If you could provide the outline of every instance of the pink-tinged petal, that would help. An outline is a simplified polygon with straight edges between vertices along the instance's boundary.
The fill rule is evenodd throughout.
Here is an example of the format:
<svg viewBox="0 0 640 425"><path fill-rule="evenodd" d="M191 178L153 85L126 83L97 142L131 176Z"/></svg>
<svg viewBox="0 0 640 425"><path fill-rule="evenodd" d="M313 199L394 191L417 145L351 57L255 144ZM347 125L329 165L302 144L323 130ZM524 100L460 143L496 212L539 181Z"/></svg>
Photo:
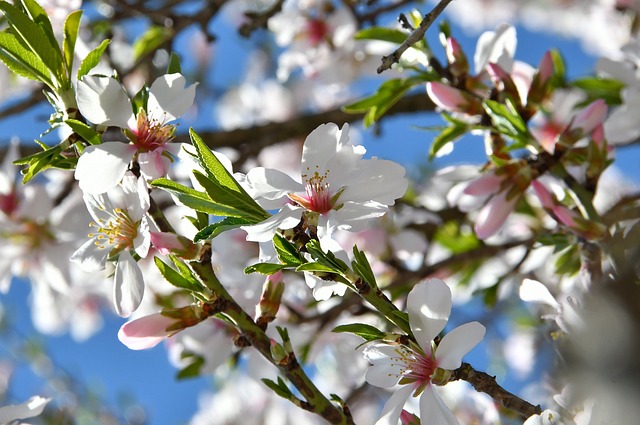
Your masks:
<svg viewBox="0 0 640 425"><path fill-rule="evenodd" d="M459 422L455 416L447 406L432 385L427 385L420 397L420 417L423 423L431 425L459 425Z"/></svg>
<svg viewBox="0 0 640 425"><path fill-rule="evenodd" d="M450 315L452 302L451 297L451 291L445 282L439 279L430 279L414 286L408 296L407 307L411 328L419 344L427 353L431 353L431 342L444 328Z"/></svg>
<svg viewBox="0 0 640 425"><path fill-rule="evenodd" d="M172 74L166 74L156 79L149 90L149 96L147 108L148 116L150 118L164 123L172 121L181 116L192 106L195 98L195 91L197 83L185 88L186 80L181 74L176 73Z"/></svg>
<svg viewBox="0 0 640 425"><path fill-rule="evenodd" d="M118 81L113 78L88 75L83 77L77 84L77 101L80 112L84 117L92 123L109 126L116 126L122 128L127 128L129 119L134 115L129 97Z"/></svg>
<svg viewBox="0 0 640 425"><path fill-rule="evenodd" d="M488 31L482 34L478 39L474 56L475 70L476 74L481 74L489 63L496 63L509 72L511 71L514 56L517 43L516 31L514 27L505 23L500 26L496 31Z"/></svg>
<svg viewBox="0 0 640 425"><path fill-rule="evenodd" d="M555 205L555 202L553 197L549 190L542 183L537 180L533 180L531 184L543 207L549 209L553 209Z"/></svg>
<svg viewBox="0 0 640 425"><path fill-rule="evenodd" d="M476 234L479 239L485 239L493 235L502 228L507 218L514 209L516 204L520 196L513 197L510 201L506 199L507 189L503 191L492 197L489 201L481 210L476 218L476 222L474 227Z"/></svg>
<svg viewBox="0 0 640 425"><path fill-rule="evenodd" d="M0 407L0 423L5 424L13 423L13 421L30 418L40 415L51 399L38 396L35 396L30 398L27 402L17 405L11 405Z"/></svg>
<svg viewBox="0 0 640 425"><path fill-rule="evenodd" d="M397 425L403 410L404 405L414 390L414 386L407 385L396 390L385 404L381 413L381 418L374 425Z"/></svg>
<svg viewBox="0 0 640 425"><path fill-rule="evenodd" d="M552 210L554 215L557 217L560 222L569 227L573 228L577 228L579 227L574 219L578 216L567 207L560 205L555 205Z"/></svg>
<svg viewBox="0 0 640 425"><path fill-rule="evenodd" d="M142 317L126 323L122 325L118 332L118 338L124 345L133 350L140 350L152 348L165 339L173 333L165 330L176 322L176 320L158 313Z"/></svg>
<svg viewBox="0 0 640 425"><path fill-rule="evenodd" d="M266 242L271 240L279 228L284 230L293 228L300 222L303 210L304 209L287 204L280 211L264 221L255 225L240 227L247 232L247 241L262 242Z"/></svg>
<svg viewBox="0 0 640 425"><path fill-rule="evenodd" d="M553 59L550 51L547 51L541 60L540 64L538 68L538 73L539 83L542 85L546 84L553 74L554 70Z"/></svg>
<svg viewBox="0 0 640 425"><path fill-rule="evenodd" d="M399 353L400 346L381 343L375 343L366 347L363 351L363 355L371 364L366 373L365 380L372 385L383 388L390 388L397 384L402 375L403 370L407 367L397 358L401 357Z"/></svg>
<svg viewBox="0 0 640 425"><path fill-rule="evenodd" d="M484 174L472 181L465 187L464 192L465 194L475 196L484 196L492 194L498 192L502 183L504 180L504 178L495 174L495 173L491 171Z"/></svg>
<svg viewBox="0 0 640 425"><path fill-rule="evenodd" d="M114 303L117 314L123 317L129 317L138 307L142 300L144 292L144 279L141 271L138 265L129 252L123 251L119 256L115 271L114 284Z"/></svg>
<svg viewBox="0 0 640 425"><path fill-rule="evenodd" d="M426 85L427 93L431 100L439 107L447 111L458 112L466 112L469 106L469 102L461 90L439 82L428 82Z"/></svg>
<svg viewBox="0 0 640 425"><path fill-rule="evenodd" d="M558 308L558 304L556 300L545 285L538 281L530 279L524 279L519 289L519 295L522 300L526 302L539 303L546 304L555 308Z"/></svg>
<svg viewBox="0 0 640 425"><path fill-rule="evenodd" d="M486 328L478 322L470 322L457 327L445 335L436 350L436 356L438 367L449 370L457 369L461 364L463 357L470 351L483 339L486 332Z"/></svg>
<svg viewBox="0 0 640 425"><path fill-rule="evenodd" d="M171 159L164 155L161 149L157 149L149 152L140 153L138 157L138 161L141 173L147 180L154 180L158 178L166 176L171 164Z"/></svg>
<svg viewBox="0 0 640 425"><path fill-rule="evenodd" d="M257 167L250 170L246 176L246 181L251 187L250 193L255 197L261 197L270 200L280 199L286 196L290 193L300 192L304 188L301 184L292 179L289 175L277 170Z"/></svg>
<svg viewBox="0 0 640 425"><path fill-rule="evenodd" d="M598 126L603 123L606 117L608 108L606 102L602 99L597 99L579 112L573 121L572 126L573 129L581 129L584 134L588 134Z"/></svg>
<svg viewBox="0 0 640 425"><path fill-rule="evenodd" d="M79 182L80 188L85 192L91 194L100 194L106 192L116 186L121 180L125 174L135 151L135 146L118 142L107 142L100 145L94 145L86 148L78 160L74 176Z"/></svg>

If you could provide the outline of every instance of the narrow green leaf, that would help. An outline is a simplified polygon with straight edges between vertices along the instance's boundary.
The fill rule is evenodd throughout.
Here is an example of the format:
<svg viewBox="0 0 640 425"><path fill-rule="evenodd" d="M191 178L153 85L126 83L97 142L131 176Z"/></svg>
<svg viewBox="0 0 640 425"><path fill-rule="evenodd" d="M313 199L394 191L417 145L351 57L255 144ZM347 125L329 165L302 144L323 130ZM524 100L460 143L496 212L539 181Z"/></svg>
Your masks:
<svg viewBox="0 0 640 425"><path fill-rule="evenodd" d="M334 268L317 262L309 262L299 266L294 270L297 272L312 272L331 273L335 273L339 272Z"/></svg>
<svg viewBox="0 0 640 425"><path fill-rule="evenodd" d="M493 123L498 129L502 133L513 138L519 138L526 135L529 132L526 124L522 118L510 103L504 104L491 100L486 100L483 104L484 109L491 118Z"/></svg>
<svg viewBox="0 0 640 425"><path fill-rule="evenodd" d="M22 6L22 10L37 24L41 27L47 37L52 45L58 46L58 42L55 35L51 22L47 13L41 5L36 0L20 0L20 4L13 3L17 6Z"/></svg>
<svg viewBox="0 0 640 425"><path fill-rule="evenodd" d="M438 135L434 138L430 147L429 154L429 160L433 160L441 149L449 143L453 143L465 134L466 134L469 129L467 125L459 125L455 124L446 128Z"/></svg>
<svg viewBox="0 0 640 425"><path fill-rule="evenodd" d="M178 73L182 74L180 59L177 53L173 52L171 52L169 61L166 74L167 73L168 74Z"/></svg>
<svg viewBox="0 0 640 425"><path fill-rule="evenodd" d="M0 3L0 9L5 15L11 26L12 31L20 42L38 57L55 78L56 83L64 79L63 64L59 45L55 39L51 39L45 34L45 30L22 11L10 4L4 1Z"/></svg>
<svg viewBox="0 0 640 425"><path fill-rule="evenodd" d="M292 243L282 236L278 234L276 234L273 239L274 246L276 250L279 259L281 263L288 266L292 266L296 267L303 264L303 260L300 254Z"/></svg>
<svg viewBox="0 0 640 425"><path fill-rule="evenodd" d="M353 248L354 259L352 262L353 271L372 287L377 287L375 275L372 270L371 266L364 252L359 250L355 244Z"/></svg>
<svg viewBox="0 0 640 425"><path fill-rule="evenodd" d="M334 253L330 251L326 252L323 251L318 240L312 240L305 245L305 246L310 255L318 262L332 269L332 271L338 274L341 274L345 272L349 269L347 265L341 260L336 257Z"/></svg>
<svg viewBox="0 0 640 425"><path fill-rule="evenodd" d="M379 330L371 325L359 323L350 324L340 325L334 328L331 332L338 333L351 333L361 337L367 341L379 340L384 338L385 333Z"/></svg>
<svg viewBox="0 0 640 425"><path fill-rule="evenodd" d="M205 143L199 135L191 128L189 132L192 143L196 150L197 156L202 166L209 178L217 181L221 185L239 193L244 193L243 189L222 163Z"/></svg>
<svg viewBox="0 0 640 425"><path fill-rule="evenodd" d="M397 44L401 44L405 42L408 37L407 33L400 30L390 28L386 27L369 27L359 31L355 34L354 38L358 40L376 40L385 41Z"/></svg>
<svg viewBox="0 0 640 425"><path fill-rule="evenodd" d="M244 225L249 225L255 223L253 221L235 217L227 217L222 220L218 222L208 225L202 229L196 234L194 238L194 242L198 242L202 240L212 239L225 231L236 229Z"/></svg>
<svg viewBox="0 0 640 425"><path fill-rule="evenodd" d="M202 290L202 285L198 279L193 273L189 267L185 264L183 260L173 255L168 255L169 258L180 274L180 275L184 277L191 282L192 288L198 288L195 290Z"/></svg>
<svg viewBox="0 0 640 425"><path fill-rule="evenodd" d="M88 74L94 67L98 65L101 58L104 53L110 42L110 39L105 39L83 59L78 70L77 75L77 79L80 80L83 76Z"/></svg>
<svg viewBox="0 0 640 425"><path fill-rule="evenodd" d="M270 275L275 273L288 267L288 266L282 264L264 263L257 263L252 265L245 268L244 273L246 274L259 273L265 275Z"/></svg>
<svg viewBox="0 0 640 425"><path fill-rule="evenodd" d="M75 47L79 30L80 22L83 11L81 10L76 10L68 15L64 23L63 50L63 54L68 77L70 78L72 71L74 57Z"/></svg>
<svg viewBox="0 0 640 425"><path fill-rule="evenodd" d="M53 89L54 85L49 70L37 56L23 46L14 35L8 32L0 32L0 58L11 71L18 75L31 80L42 82Z"/></svg>
<svg viewBox="0 0 640 425"><path fill-rule="evenodd" d="M74 119L69 119L64 122L71 128L71 129L86 141L92 145L96 145L102 143L100 133L96 132L93 128L82 122Z"/></svg>
<svg viewBox="0 0 640 425"><path fill-rule="evenodd" d="M176 287L179 288L194 292L198 292L202 290L202 288L199 284L195 284L192 280L188 279L183 276L177 271L164 262L158 257L154 257L154 261L156 266L164 278L170 283Z"/></svg>
<svg viewBox="0 0 640 425"><path fill-rule="evenodd" d="M185 186L165 178L161 178L153 181L152 186L162 189L174 195L184 205L197 211L218 216L232 216L237 217L239 213L237 209L215 203L209 198L207 194Z"/></svg>
<svg viewBox="0 0 640 425"><path fill-rule="evenodd" d="M194 359L193 361L179 371L176 376L176 379L181 380L185 379L194 378L200 376L200 372L202 367L205 363L204 357L195 355L189 356Z"/></svg>
<svg viewBox="0 0 640 425"><path fill-rule="evenodd" d="M278 395L283 398L289 400L295 397L293 395L284 382L281 378L278 378L278 384L271 380L266 378L260 379L264 384Z"/></svg>
<svg viewBox="0 0 640 425"><path fill-rule="evenodd" d="M158 26L152 26L137 39L135 41L132 46L134 59L136 61L158 49L162 44L171 39L173 32L170 28Z"/></svg>

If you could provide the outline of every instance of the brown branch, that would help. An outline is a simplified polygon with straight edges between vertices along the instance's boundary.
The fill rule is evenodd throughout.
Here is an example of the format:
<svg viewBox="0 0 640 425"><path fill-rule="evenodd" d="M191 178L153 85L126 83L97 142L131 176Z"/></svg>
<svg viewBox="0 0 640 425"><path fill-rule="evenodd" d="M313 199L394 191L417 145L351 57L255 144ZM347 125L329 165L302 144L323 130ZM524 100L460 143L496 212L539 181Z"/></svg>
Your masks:
<svg viewBox="0 0 640 425"><path fill-rule="evenodd" d="M502 388L496 381L495 377L491 376L484 372L476 371L469 363L463 363L460 367L453 372L451 380L463 380L469 382L477 391L486 393L506 408L518 413L523 418L528 418L533 415L543 413L540 405L535 406L528 402Z"/></svg>
<svg viewBox="0 0 640 425"><path fill-rule="evenodd" d="M416 30L412 32L402 45L399 46L394 52L389 55L382 57L382 64L377 69L377 73L381 73L386 70L391 68L393 64L398 63L402 54L409 48L421 40L428 29L439 15L443 12L446 7L452 0L441 0L434 8L434 9L425 16L420 25Z"/></svg>

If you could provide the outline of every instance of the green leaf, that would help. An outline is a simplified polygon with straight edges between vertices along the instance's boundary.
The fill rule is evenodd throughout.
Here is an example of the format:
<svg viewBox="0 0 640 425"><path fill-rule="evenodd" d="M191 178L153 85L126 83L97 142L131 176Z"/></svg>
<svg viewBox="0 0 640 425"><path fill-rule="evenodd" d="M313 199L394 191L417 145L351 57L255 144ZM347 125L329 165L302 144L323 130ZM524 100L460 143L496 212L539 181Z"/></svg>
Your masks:
<svg viewBox="0 0 640 425"><path fill-rule="evenodd" d="M12 31L21 44L36 55L55 78L55 83L65 79L63 62L57 41L46 34L46 26L39 25L23 12L19 9L6 2L2 1L0 4L0 9L5 15L11 26Z"/></svg>
<svg viewBox="0 0 640 425"><path fill-rule="evenodd" d="M234 213L225 215L248 219L254 224L260 222L269 217L268 213L258 206L253 199L248 196L241 194L221 185L216 181L212 180L197 170L193 170L192 172L197 181L203 186L210 199L214 202L227 207L233 209Z"/></svg>
<svg viewBox="0 0 640 425"><path fill-rule="evenodd" d="M483 104L485 110L490 117L495 126L505 134L514 137L518 137L529 132L526 124L522 118L515 109L512 103L507 100L506 105L492 100L486 100Z"/></svg>
<svg viewBox="0 0 640 425"><path fill-rule="evenodd" d="M167 69L166 73L169 74L178 73L182 74L182 73L179 55L174 52L171 52Z"/></svg>
<svg viewBox="0 0 640 425"><path fill-rule="evenodd" d="M553 64L554 74L551 80L551 85L554 87L564 87L565 85L566 71L563 58L559 51L553 48L550 52Z"/></svg>
<svg viewBox="0 0 640 425"><path fill-rule="evenodd" d="M557 258L555 264L555 273L559 275L574 275L578 273L580 269L581 264L578 245L574 244L565 249Z"/></svg>
<svg viewBox="0 0 640 425"><path fill-rule="evenodd" d="M137 61L156 50L172 37L173 32L169 27L151 26L148 30L139 37L132 45L134 60Z"/></svg>
<svg viewBox="0 0 640 425"><path fill-rule="evenodd" d="M356 33L354 38L358 40L376 40L385 41L397 44L401 44L405 42L408 37L407 33L400 30L390 28L386 27L371 27L360 30Z"/></svg>
<svg viewBox="0 0 640 425"><path fill-rule="evenodd" d="M465 124L455 124L445 128L440 134L435 137L430 147L429 154L429 160L433 160L441 149L449 143L453 143L469 131L469 126Z"/></svg>
<svg viewBox="0 0 640 425"><path fill-rule="evenodd" d="M325 253L322 249L318 240L312 240L305 245L308 252L317 262L326 266L330 268L333 273L341 274L349 270L348 266L341 260L336 257L334 253L330 251Z"/></svg>
<svg viewBox="0 0 640 425"><path fill-rule="evenodd" d="M99 64L101 58L104 53L110 42L110 39L105 39L94 49L85 57L81 63L77 73L77 79L80 80L84 76L88 74L93 68Z"/></svg>
<svg viewBox="0 0 640 425"><path fill-rule="evenodd" d="M332 273L336 273L336 270L332 267L322 264L318 262L309 262L299 266L294 270L297 272L311 272Z"/></svg>
<svg viewBox="0 0 640 425"><path fill-rule="evenodd" d="M188 279L182 275L172 267L168 265L164 262L158 257L154 257L154 261L158 269L164 278L170 283L176 287L179 288L194 292L201 292L202 288L197 282L193 282L193 281L190 275Z"/></svg>
<svg viewBox="0 0 640 425"><path fill-rule="evenodd" d="M352 262L352 267L353 271L367 283L374 288L378 287L377 286L375 275L373 272L364 252L359 250L355 244L353 248L354 259Z"/></svg>
<svg viewBox="0 0 640 425"><path fill-rule="evenodd" d="M276 234L273 239L274 246L276 250L278 257L281 263L285 265L290 266L296 267L300 265L304 262L300 254L292 243L282 236L278 234Z"/></svg>
<svg viewBox="0 0 640 425"><path fill-rule="evenodd" d="M92 145L96 145L101 143L101 135L92 128L86 124L80 121L73 119L69 119L64 121L71 129L86 141Z"/></svg>
<svg viewBox="0 0 640 425"><path fill-rule="evenodd" d="M287 386L285 382L278 376L278 381L277 385L274 381L266 378L261 379L262 382L279 396L288 400L294 398L293 394Z"/></svg>
<svg viewBox="0 0 640 425"><path fill-rule="evenodd" d="M202 229L196 234L194 238L194 243L202 240L212 239L222 233L222 232L238 228L244 225L249 225L255 223L253 221L235 217L227 217L222 220L212 224L208 225Z"/></svg>
<svg viewBox="0 0 640 425"><path fill-rule="evenodd" d="M409 317L408 313L398 310L394 310L392 313L397 317L403 321L408 325L409 325Z"/></svg>
<svg viewBox="0 0 640 425"><path fill-rule="evenodd" d="M185 186L165 178L161 178L153 181L150 185L164 190L174 195L184 205L197 211L218 216L237 216L238 210L224 205L218 204L212 201L207 194Z"/></svg>
<svg viewBox="0 0 640 425"><path fill-rule="evenodd" d="M44 150L24 158L14 161L14 164L23 165L28 163L28 168L23 171L23 184L25 184L38 174L40 172L52 167L56 166L60 158L60 154L63 150L62 146L57 145L50 147L42 143L39 143Z"/></svg>
<svg viewBox="0 0 640 425"><path fill-rule="evenodd" d="M75 47L79 30L80 22L83 11L81 10L76 10L68 15L64 23L63 50L63 54L65 62L65 66L67 71L67 76L71 76L74 58Z"/></svg>
<svg viewBox="0 0 640 425"><path fill-rule="evenodd" d="M6 32L0 32L0 58L11 71L18 75L31 80L42 82L53 89L54 84L51 78L49 69L45 65L37 56L23 46L13 34Z"/></svg>
<svg viewBox="0 0 640 425"><path fill-rule="evenodd" d="M363 122L366 127L370 126L386 113L395 103L403 97L406 92L414 86L429 80L427 77L420 75L404 79L394 79L386 81L378 88L377 92L372 95L344 107L343 110L349 113L357 113L366 112Z"/></svg>
<svg viewBox="0 0 640 425"><path fill-rule="evenodd" d="M585 77L572 82L571 85L581 89L587 93L587 99L583 102L585 105L597 99L604 99L607 104L611 105L622 104L621 91L626 85L619 80L595 77Z"/></svg>
<svg viewBox="0 0 640 425"><path fill-rule="evenodd" d="M379 330L371 325L359 323L355 323L353 324L339 325L332 330L332 332L337 333L351 333L356 335L368 341L379 340L384 338L385 333Z"/></svg>
<svg viewBox="0 0 640 425"><path fill-rule="evenodd" d="M176 376L176 379L181 380L185 379L194 378L200 376L200 372L202 367L205 363L204 357L197 355L191 355L190 357L194 360L179 371Z"/></svg>
<svg viewBox="0 0 640 425"><path fill-rule="evenodd" d="M480 246L480 242L472 231L463 229L456 221L449 221L442 225L439 226L434 236L434 240L443 246L454 254L460 254L476 248Z"/></svg>
<svg viewBox="0 0 640 425"><path fill-rule="evenodd" d="M288 267L288 266L282 264L266 263L257 263L252 265L245 268L244 273L246 274L259 273L265 275L270 275L275 273Z"/></svg>

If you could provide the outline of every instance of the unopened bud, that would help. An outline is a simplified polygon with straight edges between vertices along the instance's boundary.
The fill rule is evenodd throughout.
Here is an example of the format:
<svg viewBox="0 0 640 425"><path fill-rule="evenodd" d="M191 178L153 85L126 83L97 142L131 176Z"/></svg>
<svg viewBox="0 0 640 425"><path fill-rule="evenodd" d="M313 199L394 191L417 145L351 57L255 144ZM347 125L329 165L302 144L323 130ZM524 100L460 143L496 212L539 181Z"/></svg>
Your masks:
<svg viewBox="0 0 640 425"><path fill-rule="evenodd" d="M271 339L270 342L270 349L271 355L276 363L282 363L286 361L289 356L289 354L283 345L279 344L275 340Z"/></svg>
<svg viewBox="0 0 640 425"><path fill-rule="evenodd" d="M151 232L151 241L154 247L163 255L173 255L186 260L199 259L202 249L202 245L196 244L186 237L172 233L164 232Z"/></svg>
<svg viewBox="0 0 640 425"><path fill-rule="evenodd" d="M508 73L501 67L497 64L493 63L489 63L486 68L496 88L500 91L506 94L514 101L519 105L520 103L520 95L514 81Z"/></svg>
<svg viewBox="0 0 640 425"><path fill-rule="evenodd" d="M400 420L402 425L420 425L420 420L416 415L409 412L403 409L400 415Z"/></svg>
<svg viewBox="0 0 640 425"><path fill-rule="evenodd" d="M589 134L600 125L602 124L607 114L607 107L606 102L602 99L597 99L579 112L576 116L571 126L572 129L580 129L583 135Z"/></svg>
<svg viewBox="0 0 640 425"><path fill-rule="evenodd" d="M550 81L554 71L554 67L551 52L547 51L541 61L537 72L534 76L528 92L527 99L528 104L537 104L542 102L547 96L550 90Z"/></svg>
<svg viewBox="0 0 640 425"><path fill-rule="evenodd" d="M462 76L468 74L469 70L469 65L466 56L458 42L453 38L449 37L446 42L446 47L445 47L447 59L449 64L449 69L453 75L457 77Z"/></svg>
<svg viewBox="0 0 640 425"><path fill-rule="evenodd" d="M274 320L279 309L285 286L282 280L282 271L278 271L268 277L263 286L262 294L259 302L256 308L256 313L258 324L265 324Z"/></svg>
<svg viewBox="0 0 640 425"><path fill-rule="evenodd" d="M436 105L445 110L452 112L462 112L471 115L475 115L479 113L481 109L479 102L471 96L471 95L451 86L438 82L428 82L426 85L427 92L430 98Z"/></svg>

